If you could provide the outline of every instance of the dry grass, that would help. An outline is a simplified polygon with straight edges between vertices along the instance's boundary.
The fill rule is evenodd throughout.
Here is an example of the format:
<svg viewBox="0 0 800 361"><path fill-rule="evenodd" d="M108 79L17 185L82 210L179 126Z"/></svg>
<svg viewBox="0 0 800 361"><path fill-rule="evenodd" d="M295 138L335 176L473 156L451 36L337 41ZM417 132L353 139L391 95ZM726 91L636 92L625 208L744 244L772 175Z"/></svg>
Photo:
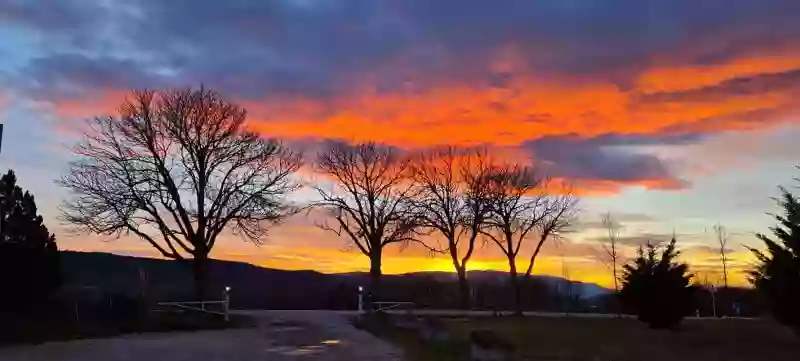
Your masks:
<svg viewBox="0 0 800 361"><path fill-rule="evenodd" d="M730 320L704 321L686 320L677 331L652 330L635 320L625 319L549 318L502 319L481 318L461 321L451 320L449 326L463 338L471 329L486 328L494 330L516 343L521 359L536 360L615 360L682 361L797 360L800 355L800 338L787 329L766 321L750 321Z"/></svg>
<svg viewBox="0 0 800 361"><path fill-rule="evenodd" d="M455 341L447 345L423 345L396 331L385 333L391 340L410 350L409 354L418 361L465 359L464 344L471 329L490 329L516 344L516 360L568 360L673 361L786 361L800 359L800 336L776 324L766 321L725 320L711 321L686 320L679 329L674 331L652 330L638 321L629 319L607 319L544 317L508 318L477 317L469 319L448 319L445 326L455 335Z"/></svg>

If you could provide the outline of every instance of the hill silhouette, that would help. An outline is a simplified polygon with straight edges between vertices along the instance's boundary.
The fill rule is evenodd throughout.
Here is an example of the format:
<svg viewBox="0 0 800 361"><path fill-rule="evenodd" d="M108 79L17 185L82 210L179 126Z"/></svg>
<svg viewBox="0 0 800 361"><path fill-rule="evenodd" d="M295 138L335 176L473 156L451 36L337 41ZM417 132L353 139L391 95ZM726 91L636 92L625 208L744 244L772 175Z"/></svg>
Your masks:
<svg viewBox="0 0 800 361"><path fill-rule="evenodd" d="M226 285L232 288L232 306L238 308L301 309L355 309L357 305L356 291L359 285L369 284L369 273L324 274L314 271L296 271L265 268L242 262L213 260L210 265L209 291L221 293ZM60 256L67 287L111 293L132 295L144 290L149 298L155 300L176 300L191 299L192 292L191 271L189 265L180 261L126 256L106 253L63 251ZM421 306L440 307L456 306L456 274L446 272L416 272L397 275L386 275L387 298L392 300L413 301ZM507 274L499 271L471 271L468 276L477 287L504 287L507 281ZM593 298L609 293L607 289L592 283L572 282L573 293L580 294L582 298ZM537 284L551 290L563 289L562 285L570 284L566 279L550 276L534 276ZM487 290L486 294L497 293Z"/></svg>

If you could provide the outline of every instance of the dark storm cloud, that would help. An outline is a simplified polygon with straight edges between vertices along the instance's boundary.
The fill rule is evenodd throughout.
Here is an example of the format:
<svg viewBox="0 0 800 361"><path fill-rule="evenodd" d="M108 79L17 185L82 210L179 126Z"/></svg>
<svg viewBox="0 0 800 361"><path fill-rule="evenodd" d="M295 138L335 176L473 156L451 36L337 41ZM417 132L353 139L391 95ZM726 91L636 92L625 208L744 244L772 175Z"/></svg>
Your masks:
<svg viewBox="0 0 800 361"><path fill-rule="evenodd" d="M702 135L650 136L613 134L589 139L576 136L560 136L546 137L525 143L523 147L531 152L537 166L550 176L559 177L576 180L588 180L597 179L627 182L642 180L674 180L680 183L663 161L654 155L632 152L626 147L633 146L668 144L682 144L698 140Z"/></svg>
<svg viewBox="0 0 800 361"><path fill-rule="evenodd" d="M18 86L24 88L34 95L45 97L52 95L65 94L79 95L83 91L90 89L121 89L155 87L166 84L168 79L149 72L137 62L127 59L104 57L90 57L78 54L59 54L46 57L32 59L20 73Z"/></svg>
<svg viewBox="0 0 800 361"><path fill-rule="evenodd" d="M404 1L372 0L330 1L292 0L276 1L212 0L60 1L18 1L0 3L0 17L42 32L56 42L69 39L86 51L106 55L110 51L130 57L144 74L153 66L171 70L173 77L206 83L238 96L257 98L269 94L303 94L322 98L358 84L365 73L378 72L376 88L391 91L397 83L412 80L421 86L440 78L459 78L466 82L497 76L487 69L495 50L504 46L515 46L529 66L543 72L557 74L582 74L605 77L625 87L632 74L660 54L675 53L694 63L715 63L757 47L769 46L800 38L800 2L789 0L663 1L659 0L541 1L515 0L493 1L473 0L443 1L415 0ZM32 76L77 70L68 67L32 72ZM51 67L55 61L41 61L31 67ZM79 76L65 75L63 81L80 82ZM101 71L103 56L91 57Z"/></svg>
<svg viewBox="0 0 800 361"><path fill-rule="evenodd" d="M0 3L0 19L9 22L16 23L33 28L54 33L61 32L89 32L84 26L90 24L93 18L102 15L93 10L100 8L98 2L78 0L39 0L35 1L23 0L5 0Z"/></svg>

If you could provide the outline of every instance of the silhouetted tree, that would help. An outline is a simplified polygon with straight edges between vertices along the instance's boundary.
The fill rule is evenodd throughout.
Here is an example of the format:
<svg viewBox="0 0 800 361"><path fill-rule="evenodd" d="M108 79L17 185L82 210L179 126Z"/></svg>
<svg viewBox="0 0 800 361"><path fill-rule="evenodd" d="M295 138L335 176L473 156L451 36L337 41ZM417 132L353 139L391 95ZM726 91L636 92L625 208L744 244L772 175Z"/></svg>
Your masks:
<svg viewBox="0 0 800 361"><path fill-rule="evenodd" d="M532 168L518 165L507 165L500 167L494 167L489 175L489 196L491 204L491 213L486 222L488 227L482 232L498 246L506 257L509 264L509 281L513 294L516 312L520 314L522 310L521 289L516 260L527 240L535 236L539 240L530 257L529 264L524 274L526 279L530 276L536 258L545 242L566 230L571 222L575 202L570 195L558 196L548 194L548 181L537 176Z"/></svg>
<svg viewBox="0 0 800 361"><path fill-rule="evenodd" d="M619 234L621 226L614 218L610 212L602 216L601 222L606 231L606 237L600 239L601 246L605 254L603 260L611 271L614 288L614 296L609 300L613 303L611 306L615 315L620 316L620 311L617 303L619 290L619 273L618 268L622 254L619 245Z"/></svg>
<svg viewBox="0 0 800 361"><path fill-rule="evenodd" d="M800 333L800 204L797 197L781 186L781 197L776 201L783 209L783 215L773 215L779 224L771 228L774 238L763 234L756 235L766 246L765 250L751 249L759 263L756 268L750 271L750 281L765 298L772 313L777 320Z"/></svg>
<svg viewBox="0 0 800 361"><path fill-rule="evenodd" d="M718 224L713 227L717 240L718 250L720 257L720 262L722 267L723 289L720 295L722 298L722 303L723 317L729 312L729 305L727 299L726 299L728 287L728 248L729 236L727 230L720 224Z"/></svg>
<svg viewBox="0 0 800 361"><path fill-rule="evenodd" d="M693 296L694 288L690 284L692 277L688 272L688 264L677 261L680 252L676 250L676 240L674 236L669 244L661 250L656 246L650 243L638 250L637 257L630 263L623 266L622 287L620 294L622 300L629 309L637 314L640 321L647 323L653 328L671 328L676 325L689 313L693 310Z"/></svg>
<svg viewBox="0 0 800 361"><path fill-rule="evenodd" d="M618 271L618 265L620 257L619 242L619 232L621 227L616 221L610 212L603 215L601 222L607 232L606 237L600 239L602 247L607 257L607 261L611 269L615 292L619 292Z"/></svg>
<svg viewBox="0 0 800 361"><path fill-rule="evenodd" d="M728 289L728 254L727 256L728 249L727 247L729 240L728 234L724 226L718 224L713 227L717 238L717 243L719 247L720 261L723 268L723 286Z"/></svg>
<svg viewBox="0 0 800 361"><path fill-rule="evenodd" d="M58 182L73 192L73 196L62 205L63 217L82 231L119 236L131 233L146 241L165 257L176 259L192 259L196 296L204 298L208 256L220 234L227 228L255 243L260 243L266 234L268 225L278 222L294 212L286 197L298 187L291 176L301 166L301 157L274 140L264 138L245 129L246 109L223 99L217 92L202 88L164 91L136 91L120 106L118 117L99 117L89 122L90 128L83 139L72 149L78 159L71 163L70 172Z"/></svg>
<svg viewBox="0 0 800 361"><path fill-rule="evenodd" d="M572 231L572 227L576 219L577 201L569 191L562 194L548 194L545 187L544 192L545 201L544 205L543 216L536 228L536 235L538 242L529 259L528 265L525 272L525 279L527 283L530 280L535 261L546 241L550 239L558 239L562 238L564 233Z"/></svg>
<svg viewBox="0 0 800 361"><path fill-rule="evenodd" d="M341 143L332 143L326 149L319 153L316 163L316 171L334 182L333 187L315 186L321 198L313 206L326 210L335 221L335 226L324 223L319 226L340 236L346 235L351 245L359 250L370 259L371 293L374 298L380 299L381 262L384 248L392 244L407 245L412 242L418 242L415 231L419 224L412 202L412 188L408 170L409 160L403 157L394 149L373 143L353 145Z"/></svg>
<svg viewBox="0 0 800 361"><path fill-rule="evenodd" d="M61 277L57 246L54 235L49 232L38 212L33 195L16 185L17 179L13 171L8 171L0 180L0 287L3 291L0 300L0 311L24 312L34 310L36 306L45 302L50 293L61 284Z"/></svg>
<svg viewBox="0 0 800 361"><path fill-rule="evenodd" d="M491 162L485 150L470 151L450 146L421 154L410 166L411 176L415 186L415 203L421 226L433 229L442 235L447 243L446 248L458 276L460 307L470 308L470 290L467 278L467 265L473 254L477 239L489 213L491 204L489 200L488 176L491 169Z"/></svg>

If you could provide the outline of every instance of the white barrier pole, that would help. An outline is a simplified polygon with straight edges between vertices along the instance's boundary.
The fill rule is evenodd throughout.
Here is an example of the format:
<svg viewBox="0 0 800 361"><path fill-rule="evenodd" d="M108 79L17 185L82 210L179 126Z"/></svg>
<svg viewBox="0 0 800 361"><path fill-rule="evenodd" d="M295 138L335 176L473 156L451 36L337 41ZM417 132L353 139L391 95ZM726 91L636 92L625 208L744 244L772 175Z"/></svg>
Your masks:
<svg viewBox="0 0 800 361"><path fill-rule="evenodd" d="M229 313L230 305L229 307L230 299L230 295L229 295L231 288L228 286L225 287L223 302L224 301L223 305L224 311L223 309L224 314L224 318L226 322L229 321Z"/></svg>
<svg viewBox="0 0 800 361"><path fill-rule="evenodd" d="M358 286L358 310L359 314L362 314L364 310L363 305L363 288L362 286Z"/></svg>

